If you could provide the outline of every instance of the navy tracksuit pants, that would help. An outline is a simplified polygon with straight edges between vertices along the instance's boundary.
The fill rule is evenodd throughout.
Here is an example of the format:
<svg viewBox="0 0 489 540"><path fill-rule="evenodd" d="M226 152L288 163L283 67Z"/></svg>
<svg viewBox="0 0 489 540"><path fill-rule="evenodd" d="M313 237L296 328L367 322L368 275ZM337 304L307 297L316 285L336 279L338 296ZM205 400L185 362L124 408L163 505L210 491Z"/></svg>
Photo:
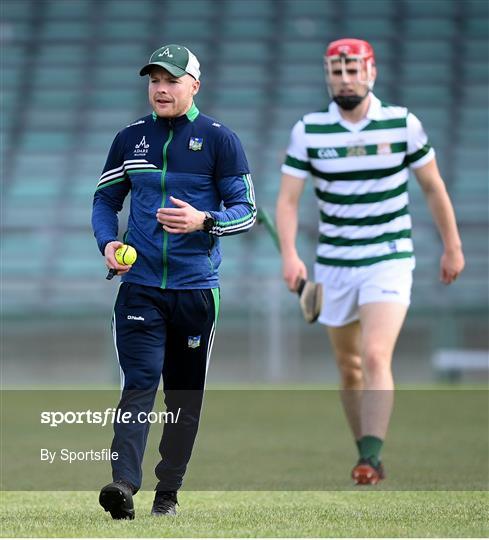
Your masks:
<svg viewBox="0 0 489 540"><path fill-rule="evenodd" d="M165 422L159 448L161 459L155 469L158 482L156 489L162 491L176 491L181 487L185 471L190 458L198 428L208 363L213 341L219 305L219 293L217 289L166 290L159 288L124 282L120 287L115 305L112 323L115 345L124 380L121 398L118 407L122 413L128 412L132 420L128 423L114 422L114 437L111 450L118 453L118 459L112 461L112 479L129 481L138 491L142 481L142 462L150 424L140 420L152 410L159 383L162 376L166 410L179 420L175 423Z"/></svg>

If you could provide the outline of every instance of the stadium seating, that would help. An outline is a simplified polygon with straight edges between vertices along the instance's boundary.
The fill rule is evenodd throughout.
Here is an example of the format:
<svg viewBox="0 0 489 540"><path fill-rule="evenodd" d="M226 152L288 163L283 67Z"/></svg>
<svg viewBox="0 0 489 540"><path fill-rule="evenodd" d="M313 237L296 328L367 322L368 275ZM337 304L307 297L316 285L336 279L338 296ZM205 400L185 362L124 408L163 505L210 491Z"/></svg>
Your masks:
<svg viewBox="0 0 489 540"><path fill-rule="evenodd" d="M181 42L194 49L202 63L202 89L196 101L201 110L219 119L239 134L249 157L259 205L273 210L279 187L280 168L292 126L306 111L325 108L328 102L321 59L328 40L352 34L373 41L380 71L375 90L384 101L404 104L421 118L431 141L435 144L441 167L458 214L469 262L462 287L450 290L448 299L458 309L484 308L486 299L479 289L487 290L487 256L480 252L487 226L488 68L487 2L476 0L445 0L441 10L439 0L408 1L386 0L247 0L140 0L136 2L113 0L89 2L82 0L3 0L0 126L3 165L3 236L2 251L4 295L3 308L9 314L33 309L44 312L69 310L68 304L95 311L103 307L103 266L90 230L91 197L115 132L147 111L145 80L138 78L138 69L161 42ZM245 236L223 241L223 279L280 280L280 261L268 237L259 227ZM421 195L412 178L411 200L418 260L413 309L421 311L438 303L437 270L440 244ZM301 208L300 250L312 261L317 233L315 202L309 181L306 194L307 208ZM237 288L236 307L241 304Z"/></svg>

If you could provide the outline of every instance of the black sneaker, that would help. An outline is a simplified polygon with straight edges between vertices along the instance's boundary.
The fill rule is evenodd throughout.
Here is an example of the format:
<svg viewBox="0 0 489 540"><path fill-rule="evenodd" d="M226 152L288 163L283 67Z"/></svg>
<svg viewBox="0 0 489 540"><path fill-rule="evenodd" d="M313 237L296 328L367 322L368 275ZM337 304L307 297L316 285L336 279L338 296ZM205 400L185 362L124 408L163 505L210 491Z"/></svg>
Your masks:
<svg viewBox="0 0 489 540"><path fill-rule="evenodd" d="M126 519L133 520L135 516L132 494L135 492L133 486L129 483L121 480L110 483L102 488L99 497L99 502L106 512L110 512L113 519Z"/></svg>
<svg viewBox="0 0 489 540"><path fill-rule="evenodd" d="M151 515L156 516L172 515L176 515L176 505L178 505L177 495L177 491L157 491L154 500L151 512Z"/></svg>

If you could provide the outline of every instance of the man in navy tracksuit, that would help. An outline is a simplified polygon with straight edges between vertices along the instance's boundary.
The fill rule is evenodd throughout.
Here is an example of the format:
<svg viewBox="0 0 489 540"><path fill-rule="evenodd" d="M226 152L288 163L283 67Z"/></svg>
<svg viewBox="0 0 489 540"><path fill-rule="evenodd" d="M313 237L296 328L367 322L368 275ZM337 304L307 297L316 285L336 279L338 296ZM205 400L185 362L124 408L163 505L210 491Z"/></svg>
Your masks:
<svg viewBox="0 0 489 540"><path fill-rule="evenodd" d="M123 389L119 409L137 420L129 423L115 422L112 449L119 456L112 461L113 482L102 489L99 502L115 519L134 518L132 495L141 487L141 467L149 426L140 417L152 409L161 375L163 380L167 412L174 412L175 423L166 423L160 445L161 460L155 470L158 481L152 515L176 514L177 491L181 486L197 432L207 370L219 308L218 269L221 260L218 236L242 233L253 227L256 212L253 189L246 157L238 137L223 125L200 113L192 99L199 89L200 67L195 56L184 46L168 45L156 50L139 75L149 75L149 98L153 113L138 120L118 133L112 145L94 197L92 224L100 251L104 254L108 268L116 270L122 277L112 323L117 354L123 376ZM118 239L118 214L129 191L131 195L130 215L124 242L135 247L139 256L132 267L119 264L115 258L115 250L123 244Z"/></svg>

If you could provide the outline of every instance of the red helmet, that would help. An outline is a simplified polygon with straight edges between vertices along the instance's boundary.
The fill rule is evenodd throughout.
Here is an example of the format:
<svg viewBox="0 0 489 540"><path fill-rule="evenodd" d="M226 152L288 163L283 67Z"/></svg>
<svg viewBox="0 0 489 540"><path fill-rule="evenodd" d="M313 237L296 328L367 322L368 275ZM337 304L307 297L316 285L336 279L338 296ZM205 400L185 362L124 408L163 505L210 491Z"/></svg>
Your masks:
<svg viewBox="0 0 489 540"><path fill-rule="evenodd" d="M362 84L366 84L372 90L375 79L373 69L375 65L375 58L373 48L367 41L351 38L344 38L332 42L329 44L324 57L324 62L325 66L327 83L329 89L329 80L332 75L332 66L333 62L341 62L342 69L345 74L347 60L356 60L364 64L366 71L366 79L359 80Z"/></svg>
<svg viewBox="0 0 489 540"><path fill-rule="evenodd" d="M328 46L326 53L326 58L341 57L351 57L365 60L367 62L371 62L375 65L375 60L373 48L367 41L351 38L344 38L331 42Z"/></svg>

